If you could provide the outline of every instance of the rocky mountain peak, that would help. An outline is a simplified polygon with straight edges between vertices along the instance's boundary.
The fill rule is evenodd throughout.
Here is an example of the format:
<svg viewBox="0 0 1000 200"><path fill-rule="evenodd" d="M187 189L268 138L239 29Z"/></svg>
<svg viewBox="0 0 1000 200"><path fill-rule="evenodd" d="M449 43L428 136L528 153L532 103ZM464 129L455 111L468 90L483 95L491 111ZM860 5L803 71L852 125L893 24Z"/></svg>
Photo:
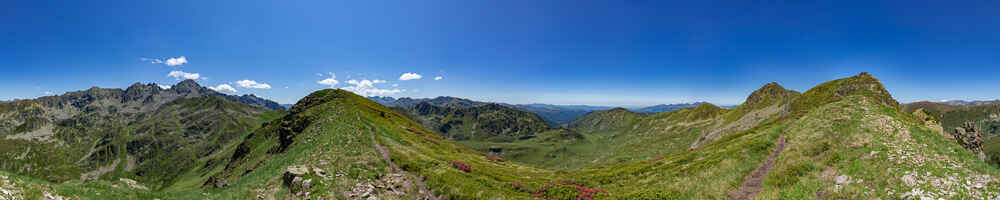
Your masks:
<svg viewBox="0 0 1000 200"><path fill-rule="evenodd" d="M225 95L215 91L202 86L195 81L191 79L187 79L178 83L169 89L169 90L186 97L212 96L220 96Z"/></svg>
<svg viewBox="0 0 1000 200"><path fill-rule="evenodd" d="M144 85L138 82L136 82L130 86L126 89L123 98L123 102L133 101L146 99L150 96L158 94L163 90L160 87L152 83Z"/></svg>
<svg viewBox="0 0 1000 200"><path fill-rule="evenodd" d="M751 93L747 98L743 106L756 107L759 105L763 106L767 106L780 101L789 99L794 97L798 95L798 92L786 89L774 81L766 84L759 89Z"/></svg>
<svg viewBox="0 0 1000 200"><path fill-rule="evenodd" d="M200 85L195 81L191 79L187 79L182 81L171 87L171 89L179 92L186 91L197 91L203 89L204 87Z"/></svg>

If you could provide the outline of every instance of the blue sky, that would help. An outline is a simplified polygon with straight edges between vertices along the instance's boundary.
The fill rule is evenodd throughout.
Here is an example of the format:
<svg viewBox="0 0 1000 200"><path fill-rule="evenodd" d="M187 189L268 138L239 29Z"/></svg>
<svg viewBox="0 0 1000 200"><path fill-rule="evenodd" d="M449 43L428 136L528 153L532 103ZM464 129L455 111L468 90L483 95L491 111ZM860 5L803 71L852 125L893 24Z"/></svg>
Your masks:
<svg viewBox="0 0 1000 200"><path fill-rule="evenodd" d="M474 1L373 1L100 1L12 1L0 3L0 99L29 98L95 87L123 88L135 82L171 85L179 81L170 72L197 73L200 84L216 87L226 83L240 94L252 93L289 104L315 90L332 87L317 83L336 74L336 88L350 87L362 93L417 97L454 96L496 102L633 106L698 101L726 104L740 104L750 92L771 81L802 92L822 82L867 71L880 78L897 99L904 101L955 99L996 99L1000 78L1000 4L995 1L846 1L815 3L742 1ZM400 80L403 73L419 73L422 79ZM240 85L240 80L251 80L257 83Z"/></svg>

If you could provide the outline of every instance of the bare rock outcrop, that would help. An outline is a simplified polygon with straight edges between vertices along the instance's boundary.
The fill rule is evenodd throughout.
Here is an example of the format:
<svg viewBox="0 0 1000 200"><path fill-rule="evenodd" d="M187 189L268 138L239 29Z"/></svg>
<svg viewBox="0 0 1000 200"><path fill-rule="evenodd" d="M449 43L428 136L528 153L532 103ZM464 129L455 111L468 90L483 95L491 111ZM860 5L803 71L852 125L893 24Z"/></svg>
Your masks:
<svg viewBox="0 0 1000 200"><path fill-rule="evenodd" d="M985 154L983 150L983 138L982 134L976 126L974 122L969 121L964 123L961 127L956 127L952 133L952 135L956 141L965 148L971 151L978 157L982 160L985 160Z"/></svg>

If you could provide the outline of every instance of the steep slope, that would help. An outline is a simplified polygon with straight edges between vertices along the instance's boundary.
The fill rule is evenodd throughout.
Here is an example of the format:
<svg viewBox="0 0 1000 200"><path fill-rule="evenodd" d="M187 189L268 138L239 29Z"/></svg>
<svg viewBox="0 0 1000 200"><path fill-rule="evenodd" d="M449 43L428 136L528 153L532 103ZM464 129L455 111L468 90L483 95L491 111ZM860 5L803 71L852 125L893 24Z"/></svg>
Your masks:
<svg viewBox="0 0 1000 200"><path fill-rule="evenodd" d="M751 128L769 119L785 115L790 112L790 105L793 101L797 100L800 95L797 91L788 90L776 83L772 82L767 84L751 93L744 102L723 116L721 116L722 120L716 120L715 125L707 132L701 135L697 142L691 145L692 149L714 141L726 135Z"/></svg>
<svg viewBox="0 0 1000 200"><path fill-rule="evenodd" d="M853 91L838 96L833 100L807 107L795 115L787 115L747 130L728 135L702 148L659 157L647 162L635 162L617 165L613 167L588 169L581 172L581 178L598 182L600 188L612 191L627 191L621 199L714 199L747 197L753 199L916 199L924 198L967 199L996 199L1000 191L997 176L1000 172L975 158L967 151L926 127L922 120L901 111L884 97L888 94L877 91L878 87L864 87L866 91L858 91L856 86L842 85L833 87L817 87L803 94L802 98L807 100L829 97L824 91ZM763 177L755 188L744 188L740 186L763 166L771 166L761 172ZM747 196L732 195L746 190L761 191ZM772 153L775 157L772 163L765 162ZM783 151L779 150L779 141L783 141ZM863 76L846 79L867 78Z"/></svg>
<svg viewBox="0 0 1000 200"><path fill-rule="evenodd" d="M125 90L96 88L37 99L0 103L0 169L56 182L75 180L92 181L96 179L115 179L120 177L135 179L154 189L169 185L174 181L173 177L194 163L187 161L219 151L227 143L241 137L262 122L259 118L273 115L277 112L237 102L188 80L166 90L152 84L135 84Z"/></svg>
<svg viewBox="0 0 1000 200"><path fill-rule="evenodd" d="M409 109L401 108L397 109L416 121L452 140L461 141L471 140L476 141L486 141L507 142L535 137L535 134L548 130L548 126L542 119L535 114L496 104L489 104L471 107L453 107L435 106L428 102L422 102Z"/></svg>
<svg viewBox="0 0 1000 200"><path fill-rule="evenodd" d="M527 199L531 195L526 187L541 185L555 180L552 172L503 161L455 144L440 137L394 111L362 97L342 90L322 90L313 93L299 101L284 118L272 121L246 138L233 153L231 158L205 185L227 191L219 194L218 199L250 198L258 195L276 197L292 195L333 198L399 198L488 199L505 197L513 199ZM307 171L299 180L308 180L309 185L290 192L281 179L286 169L301 168ZM433 190L433 195L422 191ZM298 193L303 189L310 193Z"/></svg>

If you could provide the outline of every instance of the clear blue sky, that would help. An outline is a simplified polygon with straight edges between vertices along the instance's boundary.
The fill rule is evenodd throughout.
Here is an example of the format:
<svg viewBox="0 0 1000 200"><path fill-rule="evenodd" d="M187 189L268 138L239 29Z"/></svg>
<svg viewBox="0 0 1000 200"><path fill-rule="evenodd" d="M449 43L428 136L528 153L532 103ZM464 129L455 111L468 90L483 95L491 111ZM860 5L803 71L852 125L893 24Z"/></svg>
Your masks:
<svg viewBox="0 0 1000 200"><path fill-rule="evenodd" d="M34 1L0 2L0 99L29 98L95 87L123 88L135 82L171 85L179 81L167 74L198 73L199 83L215 87L226 83L240 94L252 93L284 103L293 103L310 92L332 86L317 83L336 73L336 88L349 87L375 94L418 97L453 96L497 102L608 105L629 106L701 101L725 104L740 104L750 92L773 80L788 88L803 91L822 82L867 71L880 78L897 99L904 101L955 99L996 99L1000 94L1000 3L993 1L836 1L832 3L808 3L759 1L539 1L272 1ZM404 73L421 74L422 79L399 80ZM259 84L246 84L241 88L239 80L253 80Z"/></svg>

